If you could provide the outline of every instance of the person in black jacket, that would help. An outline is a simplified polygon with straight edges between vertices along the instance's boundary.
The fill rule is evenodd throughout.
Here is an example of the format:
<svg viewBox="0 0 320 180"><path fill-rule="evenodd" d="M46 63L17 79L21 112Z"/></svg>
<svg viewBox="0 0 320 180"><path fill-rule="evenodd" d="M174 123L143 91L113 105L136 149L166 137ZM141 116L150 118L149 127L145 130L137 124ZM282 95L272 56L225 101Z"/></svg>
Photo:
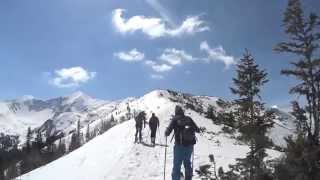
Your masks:
<svg viewBox="0 0 320 180"><path fill-rule="evenodd" d="M175 110L175 114L165 132L165 135L168 136L171 134L172 130L174 131L175 140L174 151L173 165L172 176L172 180L180 180L181 165L184 164L185 172L185 180L192 180L193 170L191 164L191 158L193 151L193 147L196 142L195 132L199 133L200 129L195 123L189 116L185 116L183 110L180 106L176 106Z"/></svg>
<svg viewBox="0 0 320 180"><path fill-rule="evenodd" d="M155 141L157 129L159 128L159 120L157 116L155 116L155 113L152 113L152 117L149 120L149 126L151 133L151 142L154 146L155 145Z"/></svg>
<svg viewBox="0 0 320 180"><path fill-rule="evenodd" d="M136 143L138 140L138 135L139 137L139 142L143 141L142 140L142 128L145 128L146 121L146 117L145 117L146 115L144 111L140 112L135 118L136 126L135 141Z"/></svg>

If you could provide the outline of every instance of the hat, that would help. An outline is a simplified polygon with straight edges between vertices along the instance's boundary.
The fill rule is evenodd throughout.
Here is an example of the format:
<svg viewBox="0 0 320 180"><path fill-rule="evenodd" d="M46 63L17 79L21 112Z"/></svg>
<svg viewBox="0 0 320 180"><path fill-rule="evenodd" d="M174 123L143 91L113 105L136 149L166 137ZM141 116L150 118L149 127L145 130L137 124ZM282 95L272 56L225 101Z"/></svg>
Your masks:
<svg viewBox="0 0 320 180"><path fill-rule="evenodd" d="M181 106L177 105L175 108L175 115L184 115L184 112Z"/></svg>

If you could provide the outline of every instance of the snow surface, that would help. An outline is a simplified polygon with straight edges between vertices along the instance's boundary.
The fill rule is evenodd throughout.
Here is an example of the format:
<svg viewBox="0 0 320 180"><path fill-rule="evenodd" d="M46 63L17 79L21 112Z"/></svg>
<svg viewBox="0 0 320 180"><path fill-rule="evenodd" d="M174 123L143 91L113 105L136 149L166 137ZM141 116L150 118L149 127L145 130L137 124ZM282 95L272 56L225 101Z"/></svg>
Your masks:
<svg viewBox="0 0 320 180"><path fill-rule="evenodd" d="M164 165L165 139L163 134L165 129L168 125L176 104L168 99L169 95L167 91L154 91L138 99L132 99L125 102L114 105L116 111L110 111L119 116L129 103L131 108L137 110L143 110L147 112L147 117L150 117L152 111L160 118L160 130L158 131L156 145L155 147L151 147L149 137L150 133L147 127L143 130L143 136L144 142L140 144L134 144L135 124L133 119L122 123L112 128L103 134L95 138L84 145L80 148L53 162L22 176L21 180L54 180L58 179L77 180L140 180L144 179L151 180L158 180L163 179ZM196 112L189 109L186 114L193 118L196 123L200 126L206 127L206 133L197 136L198 142L195 146L194 167L196 168L209 162L208 154L214 154L218 168L221 166L225 169L228 169L228 165L235 163L236 158L240 158L245 156L249 149L247 145L240 144L228 134L220 133L222 126L216 125ZM166 179L171 179L171 174L173 154L172 155L173 143L168 138L168 149L166 168ZM269 159L281 156L278 151L268 150ZM196 180L200 178L194 176Z"/></svg>

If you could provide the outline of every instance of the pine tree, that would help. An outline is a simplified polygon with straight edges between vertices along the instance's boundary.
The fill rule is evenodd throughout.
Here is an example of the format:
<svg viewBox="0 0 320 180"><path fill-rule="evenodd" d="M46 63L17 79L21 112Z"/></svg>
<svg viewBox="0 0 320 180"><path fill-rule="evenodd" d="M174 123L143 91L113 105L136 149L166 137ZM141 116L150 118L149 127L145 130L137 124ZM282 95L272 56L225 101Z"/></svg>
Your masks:
<svg viewBox="0 0 320 180"><path fill-rule="evenodd" d="M78 148L82 145L83 134L81 133L81 129L80 120L78 120L77 125L77 127L76 132L72 133L71 137L71 141L69 145L69 149L68 147L69 152L70 152Z"/></svg>
<svg viewBox="0 0 320 180"><path fill-rule="evenodd" d="M37 147L40 151L43 145L42 135L40 129L37 133L36 142Z"/></svg>
<svg viewBox="0 0 320 180"><path fill-rule="evenodd" d="M112 127L117 124L117 122L113 115L111 113L111 116L109 122L111 127ZM133 117L132 113L131 116Z"/></svg>
<svg viewBox="0 0 320 180"><path fill-rule="evenodd" d="M250 180L256 180L265 174L263 159L266 157L265 148L267 148L270 141L266 135L267 130L273 125L273 113L265 110L264 105L261 101L260 92L264 84L268 82L266 70L260 70L252 55L247 50L237 66L237 77L233 79L234 85L231 89L232 93L240 97L234 101L237 108L236 118L239 124L239 130L242 134L241 138L249 143L250 150L245 159L238 159L238 166L242 168L241 174Z"/></svg>
<svg viewBox="0 0 320 180"><path fill-rule="evenodd" d="M308 132L309 141L314 144L319 145L320 119L320 58L316 57L320 46L320 19L317 15L312 13L307 17L305 17L299 0L289 0L287 9L285 11L283 20L285 31L289 38L288 42L281 42L275 47L275 51L285 53L292 53L297 56L299 60L291 63L293 65L292 69L282 70L282 74L296 78L300 83L290 89L290 93L297 94L304 97L307 103L306 109L309 115L308 119L308 123L312 131Z"/></svg>
<svg viewBox="0 0 320 180"><path fill-rule="evenodd" d="M279 177L293 177L296 179L304 179L313 180L320 179L320 167L319 163L320 159L319 133L320 129L320 60L319 56L320 38L320 19L316 14L311 13L306 17L301 7L301 2L298 0L289 0L288 5L284 13L283 23L285 30L285 32L288 36L288 41L279 43L275 48L275 51L283 53L290 53L295 55L297 60L292 62L292 68L283 70L281 74L294 77L299 83L290 89L290 93L300 95L298 96L303 97L306 103L305 107L300 107L298 102L293 102L293 114L296 119L296 129L298 133L297 136L286 138L287 146L285 150L286 155L283 161L278 166L277 170Z"/></svg>
<svg viewBox="0 0 320 180"><path fill-rule="evenodd" d="M111 123L115 123L116 122L114 117L111 113L110 121Z"/></svg>
<svg viewBox="0 0 320 180"><path fill-rule="evenodd" d="M61 137L59 140L58 151L58 155L59 157L63 156L66 152L66 146L64 140L63 141Z"/></svg>
<svg viewBox="0 0 320 180"><path fill-rule="evenodd" d="M77 136L79 141L80 137L80 132L81 134L80 130L81 132L80 120L78 120L77 123Z"/></svg>
<svg viewBox="0 0 320 180"><path fill-rule="evenodd" d="M0 133L0 141L1 139L0 144L0 180L4 180L5 176L5 172L4 172L6 167L6 163L7 164L5 160L5 148L2 142L2 139L5 137L3 133Z"/></svg>
<svg viewBox="0 0 320 180"><path fill-rule="evenodd" d="M296 133L302 135L304 138L309 132L310 134L311 130L309 126L307 120L308 122L307 114L306 116L306 111L301 107L297 101L293 101L291 102L292 106L292 110L294 111L290 113L295 117L296 131Z"/></svg>
<svg viewBox="0 0 320 180"><path fill-rule="evenodd" d="M26 148L27 152L30 152L31 148L31 142L32 134L31 129L32 128L28 127L26 139Z"/></svg>
<svg viewBox="0 0 320 180"><path fill-rule="evenodd" d="M101 120L100 134L103 134L106 130L106 124L104 120Z"/></svg>
<svg viewBox="0 0 320 180"><path fill-rule="evenodd" d="M68 152L71 152L79 147L78 144L79 144L78 141L78 137L76 133L74 133L71 135L71 139L68 150L70 151Z"/></svg>
<svg viewBox="0 0 320 180"><path fill-rule="evenodd" d="M214 107L211 105L209 105L206 113L206 117L209 119L214 120L216 118L215 113Z"/></svg>
<svg viewBox="0 0 320 180"><path fill-rule="evenodd" d="M89 124L87 125L86 136L85 134L86 138L86 142L90 141L91 137L90 133L90 129Z"/></svg>

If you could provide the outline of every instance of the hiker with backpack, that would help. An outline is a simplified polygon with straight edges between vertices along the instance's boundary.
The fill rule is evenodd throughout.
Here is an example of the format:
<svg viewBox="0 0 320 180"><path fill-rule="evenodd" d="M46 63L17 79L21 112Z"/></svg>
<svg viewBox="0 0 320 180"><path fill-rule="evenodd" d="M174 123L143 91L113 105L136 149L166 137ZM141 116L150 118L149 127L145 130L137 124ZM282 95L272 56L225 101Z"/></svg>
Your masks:
<svg viewBox="0 0 320 180"><path fill-rule="evenodd" d="M172 174L172 180L180 180L181 173L181 166L183 162L185 170L185 180L192 180L193 172L193 168L191 162L191 157L193 153L193 148L196 141L195 132L199 133L200 129L190 117L185 115L183 109L179 106L175 106L175 114L165 132L166 137L170 135L173 129L174 131L175 142L174 149L173 165Z"/></svg>
<svg viewBox="0 0 320 180"><path fill-rule="evenodd" d="M136 125L134 126L136 126L135 141L136 142L138 142L138 136L139 138L139 142L142 142L142 128L145 128L146 120L146 113L143 111L141 111L135 118Z"/></svg>
<svg viewBox="0 0 320 180"><path fill-rule="evenodd" d="M151 133L151 142L154 146L155 144L156 134L157 130L159 127L159 120L157 116L156 117L155 113L152 113L152 115L150 119L149 120L149 126Z"/></svg>

